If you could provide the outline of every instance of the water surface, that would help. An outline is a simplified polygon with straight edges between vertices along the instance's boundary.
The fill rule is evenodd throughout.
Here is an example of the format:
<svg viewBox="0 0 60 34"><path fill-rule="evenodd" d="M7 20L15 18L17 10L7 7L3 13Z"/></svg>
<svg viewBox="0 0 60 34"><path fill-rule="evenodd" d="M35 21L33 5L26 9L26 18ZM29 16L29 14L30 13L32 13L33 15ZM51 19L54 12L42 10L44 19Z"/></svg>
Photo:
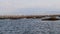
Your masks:
<svg viewBox="0 0 60 34"><path fill-rule="evenodd" d="M15 20L5 19L4 20L0 20L0 34L60 34L60 20L58 21L43 21L40 19L19 19Z"/></svg>

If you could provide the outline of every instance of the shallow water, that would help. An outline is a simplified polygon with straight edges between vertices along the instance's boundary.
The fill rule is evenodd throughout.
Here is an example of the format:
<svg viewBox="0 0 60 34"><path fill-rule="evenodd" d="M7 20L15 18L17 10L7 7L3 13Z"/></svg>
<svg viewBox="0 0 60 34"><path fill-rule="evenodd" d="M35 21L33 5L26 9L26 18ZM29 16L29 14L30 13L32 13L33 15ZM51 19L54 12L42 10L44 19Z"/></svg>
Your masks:
<svg viewBox="0 0 60 34"><path fill-rule="evenodd" d="M43 21L40 19L20 19L16 20L4 19L5 20L0 20L0 34L60 34L60 21Z"/></svg>

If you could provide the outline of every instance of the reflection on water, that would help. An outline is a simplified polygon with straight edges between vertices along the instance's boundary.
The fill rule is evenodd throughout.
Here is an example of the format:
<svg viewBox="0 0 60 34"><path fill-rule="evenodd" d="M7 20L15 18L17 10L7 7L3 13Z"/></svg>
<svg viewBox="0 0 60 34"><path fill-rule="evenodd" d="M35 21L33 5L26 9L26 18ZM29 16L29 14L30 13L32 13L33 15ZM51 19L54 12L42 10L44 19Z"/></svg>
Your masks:
<svg viewBox="0 0 60 34"><path fill-rule="evenodd" d="M0 20L0 34L60 34L60 21L41 21L41 19L24 19L12 20L6 19L4 20Z"/></svg>

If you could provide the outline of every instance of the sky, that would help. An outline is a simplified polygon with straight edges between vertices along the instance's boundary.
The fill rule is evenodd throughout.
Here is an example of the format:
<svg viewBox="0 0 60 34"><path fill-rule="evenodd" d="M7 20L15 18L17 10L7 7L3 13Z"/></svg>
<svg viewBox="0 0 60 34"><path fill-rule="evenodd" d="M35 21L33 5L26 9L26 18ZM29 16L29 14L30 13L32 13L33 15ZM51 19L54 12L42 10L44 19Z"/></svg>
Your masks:
<svg viewBox="0 0 60 34"><path fill-rule="evenodd" d="M0 0L0 15L31 15L31 14L51 14L52 13L52 14L55 14L55 13L60 13L60 0ZM52 12L53 12L53 13Z"/></svg>

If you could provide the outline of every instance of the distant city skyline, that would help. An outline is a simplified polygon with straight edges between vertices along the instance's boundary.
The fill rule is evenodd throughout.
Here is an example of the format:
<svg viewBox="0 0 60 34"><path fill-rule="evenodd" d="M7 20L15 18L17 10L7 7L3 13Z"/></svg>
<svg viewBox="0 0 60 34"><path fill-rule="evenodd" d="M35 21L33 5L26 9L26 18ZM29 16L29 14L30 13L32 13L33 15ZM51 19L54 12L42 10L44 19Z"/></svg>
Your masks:
<svg viewBox="0 0 60 34"><path fill-rule="evenodd" d="M31 15L38 14L36 15L41 14L59 14L60 12L60 0L0 0L0 15L29 15L33 14Z"/></svg>

